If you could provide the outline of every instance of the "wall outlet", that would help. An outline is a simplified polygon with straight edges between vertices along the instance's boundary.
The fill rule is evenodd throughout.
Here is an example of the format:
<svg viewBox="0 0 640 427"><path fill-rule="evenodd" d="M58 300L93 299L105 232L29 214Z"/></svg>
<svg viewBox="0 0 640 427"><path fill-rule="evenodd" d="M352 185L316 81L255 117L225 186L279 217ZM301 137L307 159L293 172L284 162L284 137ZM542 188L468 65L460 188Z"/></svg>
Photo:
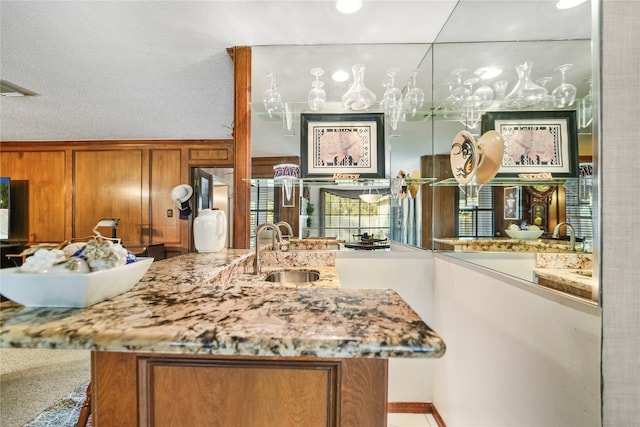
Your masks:
<svg viewBox="0 0 640 427"><path fill-rule="evenodd" d="M167 209L167 217L173 217L173 209Z"/></svg>

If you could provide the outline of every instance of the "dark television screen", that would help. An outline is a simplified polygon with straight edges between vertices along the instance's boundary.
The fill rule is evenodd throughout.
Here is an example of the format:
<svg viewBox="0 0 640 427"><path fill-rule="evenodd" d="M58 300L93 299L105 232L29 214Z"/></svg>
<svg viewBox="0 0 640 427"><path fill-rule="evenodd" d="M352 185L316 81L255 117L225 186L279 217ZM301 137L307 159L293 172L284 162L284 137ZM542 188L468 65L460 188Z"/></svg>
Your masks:
<svg viewBox="0 0 640 427"><path fill-rule="evenodd" d="M0 177L0 238L5 240L9 238L9 231L10 217L9 213L10 207L10 179L7 177Z"/></svg>

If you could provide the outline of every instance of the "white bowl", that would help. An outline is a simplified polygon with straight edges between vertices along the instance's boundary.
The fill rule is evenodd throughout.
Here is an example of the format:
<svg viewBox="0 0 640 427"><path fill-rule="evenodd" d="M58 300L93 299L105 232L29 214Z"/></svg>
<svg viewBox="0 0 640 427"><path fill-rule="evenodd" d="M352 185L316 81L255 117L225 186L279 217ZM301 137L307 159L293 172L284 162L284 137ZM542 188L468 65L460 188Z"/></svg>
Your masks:
<svg viewBox="0 0 640 427"><path fill-rule="evenodd" d="M129 290L145 275L154 258L138 257L136 262L106 270L98 271L85 274L49 274L23 273L19 267L0 270L0 294L17 303L32 307L86 307L111 298Z"/></svg>
<svg viewBox="0 0 640 427"><path fill-rule="evenodd" d="M515 239L530 240L539 238L543 234L543 230L510 230L508 229L504 231L512 238Z"/></svg>

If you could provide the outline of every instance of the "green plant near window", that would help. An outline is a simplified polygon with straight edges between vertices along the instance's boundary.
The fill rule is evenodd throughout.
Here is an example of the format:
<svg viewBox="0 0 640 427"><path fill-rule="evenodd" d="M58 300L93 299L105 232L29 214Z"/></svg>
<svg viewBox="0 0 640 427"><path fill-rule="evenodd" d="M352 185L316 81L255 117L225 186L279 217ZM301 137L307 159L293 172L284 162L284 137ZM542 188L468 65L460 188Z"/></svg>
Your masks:
<svg viewBox="0 0 640 427"><path fill-rule="evenodd" d="M307 227L311 227L311 216L313 215L314 209L314 205L310 201L307 203L306 212L307 216L306 223Z"/></svg>

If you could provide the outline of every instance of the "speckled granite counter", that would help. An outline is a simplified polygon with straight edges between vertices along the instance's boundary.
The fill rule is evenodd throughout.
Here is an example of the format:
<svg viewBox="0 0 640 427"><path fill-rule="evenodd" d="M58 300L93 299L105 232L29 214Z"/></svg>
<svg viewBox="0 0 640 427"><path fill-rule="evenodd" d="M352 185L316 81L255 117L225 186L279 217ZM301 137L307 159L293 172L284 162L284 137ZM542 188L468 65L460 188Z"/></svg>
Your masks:
<svg viewBox="0 0 640 427"><path fill-rule="evenodd" d="M593 285L592 270L593 254L547 254L541 253L536 255L536 267L533 271L536 276L539 285L547 287L586 299L592 299Z"/></svg>
<svg viewBox="0 0 640 427"><path fill-rule="evenodd" d="M524 240L520 239L500 238L473 239L449 238L438 238L433 240L438 243L450 246L456 251L469 251L476 252L480 251L493 252L570 252L570 247L567 241L544 239Z"/></svg>
<svg viewBox="0 0 640 427"><path fill-rule="evenodd" d="M340 290L335 267L325 264L320 266L321 280L313 284L303 284L293 287L267 282L251 274L252 253L247 250L230 250L213 254L189 254L153 263L146 275L131 291L85 309L29 308L10 302L0 304L0 346L20 347L78 348L96 350L204 354L267 356L369 357L440 357L445 351L445 344L393 290ZM292 253L273 254L284 265L296 255ZM262 268L265 272L282 267L276 262Z"/></svg>

